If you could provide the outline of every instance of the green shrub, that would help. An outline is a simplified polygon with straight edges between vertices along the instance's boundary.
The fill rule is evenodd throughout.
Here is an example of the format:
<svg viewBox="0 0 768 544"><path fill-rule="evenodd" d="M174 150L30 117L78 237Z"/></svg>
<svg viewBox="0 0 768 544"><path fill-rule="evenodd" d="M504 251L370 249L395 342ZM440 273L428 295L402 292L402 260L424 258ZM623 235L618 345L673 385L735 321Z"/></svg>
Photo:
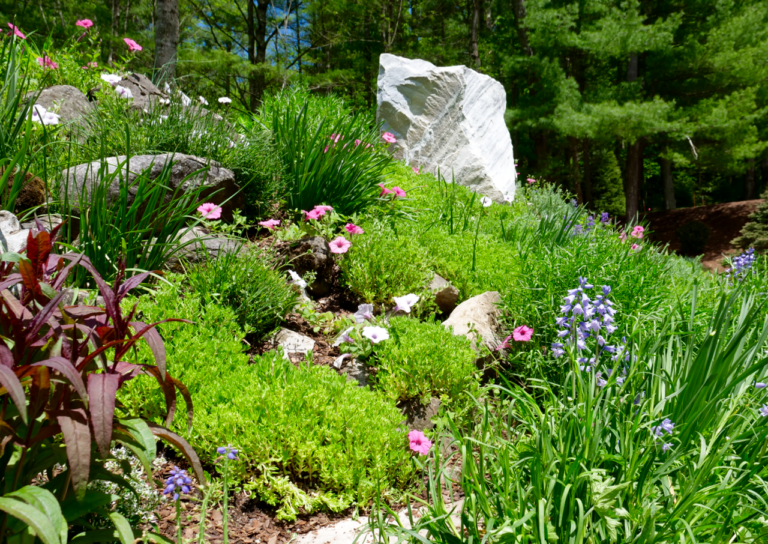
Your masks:
<svg viewBox="0 0 768 544"><path fill-rule="evenodd" d="M391 338L376 345L375 350L377 371L376 378L377 386L390 398L397 401L419 398L424 405L434 396L455 400L467 392L472 392L478 385L478 371L475 361L478 356L465 336L455 336L439 322L423 322L407 317L395 317L390 320L388 330Z"/></svg>
<svg viewBox="0 0 768 544"><path fill-rule="evenodd" d="M264 112L272 115L271 126L284 167L288 206L293 209L308 210L319 204L331 205L339 214L350 215L360 212L378 201L381 190L378 185L384 181L383 172L393 162L390 154L380 146L380 127L364 116L322 116L319 121L316 112L311 111L315 101L304 99L302 94L288 91L278 96Z"/></svg>
<svg viewBox="0 0 768 544"><path fill-rule="evenodd" d="M177 412L172 428L189 439L204 462L213 463L217 457L216 447L230 443L239 449L241 461L231 465L236 480L265 499L280 505L279 515L287 519L294 518L300 506L340 510L354 503L364 505L378 489L390 497L411 485L413 474L405 431L400 425L402 415L393 404L377 393L353 385L327 367L302 366L298 369L273 352L256 358L250 363L234 311L225 305L205 304L200 293L183 293L179 277L170 276L173 285L164 285L150 297L139 299L139 312L147 323L171 316L191 320L196 324L166 323L158 326L168 349L168 371L187 386L194 401L194 421L192 429L188 432L186 414ZM121 399L125 406L159 420L164 411L162 396L154 393L143 378L126 383ZM148 349L137 353L140 360L149 354Z"/></svg>
<svg viewBox="0 0 768 544"><path fill-rule="evenodd" d="M356 236L351 248L341 260L340 265L343 279L351 290L366 302L378 304L391 302L392 297L413 293L419 294L424 290L432 278L431 261L428 251L411 236L392 230L384 224L378 222L366 225L365 234Z"/></svg>
<svg viewBox="0 0 768 544"><path fill-rule="evenodd" d="M276 271L268 264L269 258L253 247L239 252L230 252L193 267L189 270L187 282L191 290L201 295L205 304L223 304L231 308L237 317L238 322L245 331L259 338L273 330L295 306L298 300L298 294L286 281L285 275Z"/></svg>
<svg viewBox="0 0 768 544"><path fill-rule="evenodd" d="M681 243L682 253L689 255L698 255L703 253L710 236L710 229L705 224L698 221L692 221L682 226L676 230L676 234Z"/></svg>

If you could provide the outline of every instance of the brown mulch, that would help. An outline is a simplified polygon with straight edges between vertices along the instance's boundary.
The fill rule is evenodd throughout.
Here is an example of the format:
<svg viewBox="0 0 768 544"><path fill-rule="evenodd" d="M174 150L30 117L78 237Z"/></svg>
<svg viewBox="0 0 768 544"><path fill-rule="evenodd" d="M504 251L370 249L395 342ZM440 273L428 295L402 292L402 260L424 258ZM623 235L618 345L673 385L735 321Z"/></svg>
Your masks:
<svg viewBox="0 0 768 544"><path fill-rule="evenodd" d="M649 221L651 233L650 238L658 242L669 245L670 250L679 252L681 247L675 230L692 221L698 221L707 225L710 229L710 237L702 258L702 263L705 268L713 270L722 270L723 256L737 254L741 251L731 246L731 241L740 235L741 230L748 220L748 216L764 201L759 199L679 209L645 214L643 218Z"/></svg>

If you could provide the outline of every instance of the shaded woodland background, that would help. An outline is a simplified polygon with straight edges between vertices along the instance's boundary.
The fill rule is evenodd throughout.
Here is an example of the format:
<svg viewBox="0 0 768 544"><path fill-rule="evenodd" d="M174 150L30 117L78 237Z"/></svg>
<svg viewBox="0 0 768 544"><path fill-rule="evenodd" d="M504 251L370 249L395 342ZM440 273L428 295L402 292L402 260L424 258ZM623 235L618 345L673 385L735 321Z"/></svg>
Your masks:
<svg viewBox="0 0 768 544"><path fill-rule="evenodd" d="M768 184L768 5L762 0L642 0L473 0L455 3L447 0L156 0L115 0L100 2L65 0L0 1L2 21L13 21L40 47L50 50L71 46L83 32L74 23L79 19L92 18L99 36L95 46L101 69L126 57L123 37L133 38L145 48L129 66L175 84L191 96L230 96L243 109L256 110L264 93L291 85L306 85L316 93L338 92L352 99L360 110L375 111L378 56L384 52L428 60L439 65L466 64L501 81L509 94L507 117L521 176L550 181L566 187L591 208L619 215L756 198Z"/></svg>

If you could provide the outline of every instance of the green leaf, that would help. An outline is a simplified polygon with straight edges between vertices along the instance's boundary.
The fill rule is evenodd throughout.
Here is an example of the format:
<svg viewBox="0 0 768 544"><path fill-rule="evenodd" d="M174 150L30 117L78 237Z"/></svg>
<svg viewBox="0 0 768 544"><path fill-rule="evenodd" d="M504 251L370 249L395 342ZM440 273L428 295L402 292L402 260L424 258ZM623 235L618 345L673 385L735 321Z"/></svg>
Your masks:
<svg viewBox="0 0 768 544"><path fill-rule="evenodd" d="M122 543L123 544L132 544L134 539L134 534L126 518L116 512L111 512L109 516L115 527L117 535Z"/></svg>
<svg viewBox="0 0 768 544"><path fill-rule="evenodd" d="M16 498L1 497L0 500L0 510L1 510L27 524L43 542L45 544L65 544L66 541L61 541L59 536L45 513L34 507Z"/></svg>
<svg viewBox="0 0 768 544"><path fill-rule="evenodd" d="M120 537L114 529L102 529L83 533L82 533L74 537L68 544L88 544L98 542L113 542Z"/></svg>
<svg viewBox="0 0 768 544"><path fill-rule="evenodd" d="M131 431L130 433L136 441L142 444L146 455L149 460L154 460L156 457L156 439L152 431L144 420L136 418L137 419L127 419L119 420L120 423Z"/></svg>
<svg viewBox="0 0 768 544"><path fill-rule="evenodd" d="M118 496L91 489L88 492L81 502L73 496L68 497L61 505L62 514L68 523L72 523L87 514L110 504L119 497Z"/></svg>
<svg viewBox="0 0 768 544"><path fill-rule="evenodd" d="M36 486L28 485L14 492L7 494L6 497L13 498L18 498L45 513L46 516L52 526L58 531L61 542L63 543L67 541L67 532L68 526L64 517L58 500L50 491Z"/></svg>

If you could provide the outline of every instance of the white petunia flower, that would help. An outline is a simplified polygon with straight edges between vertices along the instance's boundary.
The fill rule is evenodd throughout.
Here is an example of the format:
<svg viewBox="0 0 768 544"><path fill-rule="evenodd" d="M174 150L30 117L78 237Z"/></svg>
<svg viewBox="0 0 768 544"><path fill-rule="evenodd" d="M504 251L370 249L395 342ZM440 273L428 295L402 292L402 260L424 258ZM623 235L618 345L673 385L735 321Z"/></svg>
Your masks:
<svg viewBox="0 0 768 544"><path fill-rule="evenodd" d="M373 343L376 344L384 340L389 339L389 335L387 330L381 327L371 326L363 328L362 335L367 338Z"/></svg>
<svg viewBox="0 0 768 544"><path fill-rule="evenodd" d="M228 104L232 102L232 101L230 98L226 97L220 97L217 101L221 104Z"/></svg>
<svg viewBox="0 0 768 544"><path fill-rule="evenodd" d="M116 85L122 80L121 76L116 74L112 74L102 73L100 76L102 80L108 83L114 87Z"/></svg>
<svg viewBox="0 0 768 544"><path fill-rule="evenodd" d="M129 99L133 98L133 96L131 90L127 88L126 88L119 85L115 86L115 91L120 97L125 99Z"/></svg>

